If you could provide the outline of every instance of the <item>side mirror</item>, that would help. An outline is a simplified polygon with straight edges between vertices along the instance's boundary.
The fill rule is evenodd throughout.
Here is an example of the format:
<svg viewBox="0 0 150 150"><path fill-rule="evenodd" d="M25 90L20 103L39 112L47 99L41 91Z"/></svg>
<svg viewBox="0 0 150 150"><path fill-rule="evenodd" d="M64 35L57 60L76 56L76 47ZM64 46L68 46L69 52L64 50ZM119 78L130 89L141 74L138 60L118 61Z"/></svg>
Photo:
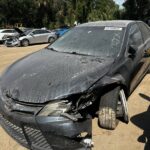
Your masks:
<svg viewBox="0 0 150 150"><path fill-rule="evenodd" d="M129 57L134 58L136 54L136 52L138 48L136 46L132 45L130 45L128 50L129 56Z"/></svg>

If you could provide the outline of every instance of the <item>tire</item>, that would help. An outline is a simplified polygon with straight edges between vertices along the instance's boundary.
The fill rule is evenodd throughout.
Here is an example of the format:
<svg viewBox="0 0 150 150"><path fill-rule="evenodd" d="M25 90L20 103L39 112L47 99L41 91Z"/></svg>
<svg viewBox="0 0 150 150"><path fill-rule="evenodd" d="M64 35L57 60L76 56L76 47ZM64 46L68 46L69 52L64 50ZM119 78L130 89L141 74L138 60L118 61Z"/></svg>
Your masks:
<svg viewBox="0 0 150 150"><path fill-rule="evenodd" d="M55 40L55 38L53 37L49 37L48 42L49 43L53 43Z"/></svg>
<svg viewBox="0 0 150 150"><path fill-rule="evenodd" d="M117 114L117 108L119 97L120 87L118 86L119 87L113 86L111 86L109 91L105 92L101 97L99 108L98 119L99 126L105 129L113 130L117 127L118 123Z"/></svg>
<svg viewBox="0 0 150 150"><path fill-rule="evenodd" d="M21 41L21 45L25 47L28 46L29 46L29 40L25 39Z"/></svg>

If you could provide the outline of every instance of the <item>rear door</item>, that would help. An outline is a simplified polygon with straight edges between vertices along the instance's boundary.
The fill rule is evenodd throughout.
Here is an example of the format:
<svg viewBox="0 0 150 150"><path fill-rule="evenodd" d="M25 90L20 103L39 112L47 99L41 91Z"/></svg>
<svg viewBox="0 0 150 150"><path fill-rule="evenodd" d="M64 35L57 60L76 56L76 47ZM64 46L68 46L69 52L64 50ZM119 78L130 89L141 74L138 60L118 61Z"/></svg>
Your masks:
<svg viewBox="0 0 150 150"><path fill-rule="evenodd" d="M37 43L41 43L41 34L40 30L35 30L31 33L33 33L32 38L31 37L32 44Z"/></svg>
<svg viewBox="0 0 150 150"><path fill-rule="evenodd" d="M40 38L42 43L48 42L48 37L50 34L50 32L46 30L41 30L40 33Z"/></svg>

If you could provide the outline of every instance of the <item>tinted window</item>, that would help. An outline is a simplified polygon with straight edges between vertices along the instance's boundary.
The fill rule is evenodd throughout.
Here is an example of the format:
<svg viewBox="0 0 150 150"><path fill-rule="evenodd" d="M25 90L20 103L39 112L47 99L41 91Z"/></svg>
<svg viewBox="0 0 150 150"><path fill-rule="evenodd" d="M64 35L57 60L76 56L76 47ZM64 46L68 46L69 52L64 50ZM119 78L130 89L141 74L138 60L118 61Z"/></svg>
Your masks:
<svg viewBox="0 0 150 150"><path fill-rule="evenodd" d="M42 32L40 30L36 30L31 33L35 34L40 34Z"/></svg>
<svg viewBox="0 0 150 150"><path fill-rule="evenodd" d="M63 52L72 53L74 52L75 53L88 55L109 57L116 56L120 51L121 45L123 42L124 28L116 27L99 27L95 26L87 27L82 27L78 26L80 27L75 27L75 28L69 31L50 46L51 49L51 47L58 51Z"/></svg>
<svg viewBox="0 0 150 150"><path fill-rule="evenodd" d="M49 31L45 30L41 30L41 34L47 33L51 33Z"/></svg>
<svg viewBox="0 0 150 150"><path fill-rule="evenodd" d="M143 41L141 31L140 32L139 28L137 24L133 24L135 25L132 25L129 31L129 45L133 45L139 47L142 43L143 45Z"/></svg>
<svg viewBox="0 0 150 150"><path fill-rule="evenodd" d="M150 39L150 29L143 23L139 23L140 28L142 33L142 35L144 39L145 42L149 37Z"/></svg>

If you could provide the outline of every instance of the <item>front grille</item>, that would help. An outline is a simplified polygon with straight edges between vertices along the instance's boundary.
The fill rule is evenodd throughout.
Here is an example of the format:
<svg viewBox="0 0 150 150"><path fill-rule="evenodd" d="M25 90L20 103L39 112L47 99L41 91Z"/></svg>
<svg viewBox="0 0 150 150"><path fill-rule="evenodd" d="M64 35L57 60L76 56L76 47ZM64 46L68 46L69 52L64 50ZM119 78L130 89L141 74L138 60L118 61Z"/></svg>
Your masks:
<svg viewBox="0 0 150 150"><path fill-rule="evenodd" d="M8 45L12 45L12 43L7 42L6 44Z"/></svg>
<svg viewBox="0 0 150 150"><path fill-rule="evenodd" d="M0 122L1 126L5 129L8 134L9 134L16 140L20 143L26 146L28 144L23 132L22 128L16 125L15 125L7 120L1 115L0 116Z"/></svg>
<svg viewBox="0 0 150 150"><path fill-rule="evenodd" d="M50 146L40 130L32 128L28 126L24 126L20 127L7 120L0 114L0 122L1 126L5 129L5 131L17 141L24 146L28 148L31 146L31 149L34 150L52 150L51 146Z"/></svg>
<svg viewBox="0 0 150 150"><path fill-rule="evenodd" d="M30 127L25 126L24 128L26 133L28 137L30 142L31 142L31 146L35 149L48 150L52 150L50 146L47 142L47 141L43 135L42 134L40 130L34 129Z"/></svg>

